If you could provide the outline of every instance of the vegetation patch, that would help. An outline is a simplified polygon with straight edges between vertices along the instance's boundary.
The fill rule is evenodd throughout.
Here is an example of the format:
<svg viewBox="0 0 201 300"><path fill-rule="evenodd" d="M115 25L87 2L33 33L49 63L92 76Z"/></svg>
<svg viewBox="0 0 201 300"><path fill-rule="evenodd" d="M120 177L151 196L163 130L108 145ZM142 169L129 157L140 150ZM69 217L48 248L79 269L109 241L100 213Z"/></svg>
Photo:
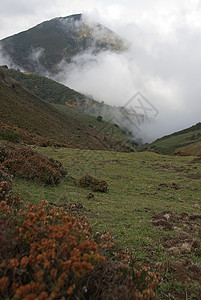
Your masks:
<svg viewBox="0 0 201 300"><path fill-rule="evenodd" d="M7 205L12 206L19 206L21 202L19 195L20 194L16 194L14 197L11 192L12 188L13 181L11 176L1 167L0 170L0 202L2 201L6 201Z"/></svg>
<svg viewBox="0 0 201 300"><path fill-rule="evenodd" d="M84 216L77 218L61 208L49 206L45 201L38 205L31 204L27 206L22 204L19 208L8 206L9 196L0 202L0 299L14 299L18 300L25 299L41 300L52 299L103 299L140 299L155 299L155 288L158 283L158 274L150 272L149 268L142 265L137 264L132 251L115 251L113 239L109 233L101 234L98 232L94 234L91 225ZM0 190L0 198L3 194L4 190Z"/></svg>
<svg viewBox="0 0 201 300"><path fill-rule="evenodd" d="M42 147L52 146L55 147L66 147L66 144L59 142L54 141L53 139L49 139L33 133L31 133L18 127L11 124L0 121L0 140L6 140L10 142L17 143L21 143L31 145L38 145Z"/></svg>
<svg viewBox="0 0 201 300"><path fill-rule="evenodd" d="M78 180L76 182L77 185L83 188L88 188L95 192L96 191L103 192L107 192L108 190L108 185L106 181L101 179L96 178L90 175L87 174L83 176Z"/></svg>
<svg viewBox="0 0 201 300"><path fill-rule="evenodd" d="M18 146L11 144L6 143L6 144L0 146L0 162L2 163L2 167L8 169L10 174L15 175L27 179L37 179L47 184L56 185L60 183L62 179L66 174L66 172L63 168L61 163L53 159L50 159L36 152L29 148L22 146Z"/></svg>
<svg viewBox="0 0 201 300"><path fill-rule="evenodd" d="M7 140L11 142L19 142L22 138L22 137L21 133L18 132L12 128L8 127L5 127L0 129L0 139Z"/></svg>

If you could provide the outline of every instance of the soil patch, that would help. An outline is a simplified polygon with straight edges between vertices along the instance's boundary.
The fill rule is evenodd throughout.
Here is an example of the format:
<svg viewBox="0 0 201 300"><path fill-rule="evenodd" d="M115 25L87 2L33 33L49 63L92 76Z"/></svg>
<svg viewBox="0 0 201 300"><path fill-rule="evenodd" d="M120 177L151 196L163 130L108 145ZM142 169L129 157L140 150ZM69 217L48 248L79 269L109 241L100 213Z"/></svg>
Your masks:
<svg viewBox="0 0 201 300"><path fill-rule="evenodd" d="M165 231L172 231L172 235L163 235L158 243L163 247L160 251L165 252L167 256L171 256L171 261L168 260L164 262L155 262L156 267L163 275L163 280L168 281L168 283L174 285L174 282L180 282L186 286L185 294L181 292L176 295L173 287L172 295L174 295L175 299L188 299L185 295L189 296L194 292L191 286L200 286L200 288L196 288L196 298L192 299L201 299L201 266L198 262L201 255L201 214L197 213L189 214L185 212L178 214L174 213L171 211L162 211L164 212L155 213L152 217L152 224ZM159 252L159 249L147 249L150 257L155 260L154 253ZM193 260L193 257L197 257L197 260Z"/></svg>
<svg viewBox="0 0 201 300"><path fill-rule="evenodd" d="M169 188L174 190L187 189L191 189L188 187L183 187L179 185L175 182L171 182L167 183L160 183L158 186L158 190L160 190L162 188Z"/></svg>

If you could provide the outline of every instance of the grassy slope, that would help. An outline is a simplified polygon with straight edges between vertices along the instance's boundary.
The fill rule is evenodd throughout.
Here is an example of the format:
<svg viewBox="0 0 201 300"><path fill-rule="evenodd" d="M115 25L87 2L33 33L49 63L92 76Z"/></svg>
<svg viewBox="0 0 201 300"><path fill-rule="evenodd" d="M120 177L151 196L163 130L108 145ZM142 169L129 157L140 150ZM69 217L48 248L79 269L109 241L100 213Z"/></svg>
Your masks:
<svg viewBox="0 0 201 300"><path fill-rule="evenodd" d="M21 83L28 91L45 100L49 102L51 102L59 104L63 104L65 105L67 103L71 105L78 102L83 103L86 97L78 92L48 78L34 73L21 72L18 70L11 69L7 69L3 68L4 72L14 79ZM91 100L91 102L96 102L92 100Z"/></svg>
<svg viewBox="0 0 201 300"><path fill-rule="evenodd" d="M109 185L109 191L107 194L101 193L94 193L96 199L87 199L86 196L90 191L75 186L70 180L66 179L58 188L50 187L45 187L41 184L15 179L15 191L20 191L24 200L34 202L40 202L42 199L59 204L72 202L82 203L85 208L90 209L90 211L84 211L94 226L95 230L100 231L111 231L117 242L121 245L136 249L136 256L140 257L146 261L155 265L156 262L176 262L183 259L189 259L196 264L201 264L201 258L192 253L184 255L171 255L162 251L162 239L173 237L176 233L173 231L164 231L152 225L151 218L154 212L170 211L177 213L183 212L194 213L200 212L192 206L200 203L200 179L190 179L187 175L201 173L201 165L197 164L195 169L195 165L190 163L192 157L175 157L160 155L148 152L136 153L122 153L102 151L89 151L89 150L38 148L40 152L61 161L72 177L77 178L87 173L105 179ZM190 283L193 285L186 287L184 283L175 281L173 277L164 274L166 279L161 286L160 291L161 299L185 299L185 289L188 289L188 293L193 293L198 289L196 281ZM159 188L159 184L175 182L182 188L176 190L165 187ZM178 292L181 294L181 298L176 298L169 296ZM148 249L153 249L151 258ZM181 198L183 202L177 200ZM190 299L199 299L195 297Z"/></svg>
<svg viewBox="0 0 201 300"><path fill-rule="evenodd" d="M99 132L101 132L113 138L118 140L123 141L125 140L125 143L129 145L130 147L131 143L127 138L121 129L115 126L114 125L114 124L106 122L104 120L101 122L97 121L97 118L93 116L90 116L85 114L81 114L76 111L75 110L70 108L63 105L57 104L53 104L53 106L64 113L68 116L70 115L72 117L76 119L79 119L81 123L82 123L86 126L92 128L97 128L95 129Z"/></svg>
<svg viewBox="0 0 201 300"><path fill-rule="evenodd" d="M199 142L197 142L180 148L178 148L175 150L175 154L190 155L201 156L201 141Z"/></svg>
<svg viewBox="0 0 201 300"><path fill-rule="evenodd" d="M159 139L147 146L146 147L146 148L166 154L170 154L174 152L177 148L183 147L191 144L197 142L201 141L201 123L199 123L195 125L186 129L172 134ZM192 155L194 155L193 152Z"/></svg>
<svg viewBox="0 0 201 300"><path fill-rule="evenodd" d="M85 125L79 118L79 113L76 118L71 116L70 109L68 111L68 115L58 110L50 104L31 94L19 86L13 88L0 82L0 97L1 101L0 120L5 122L9 122L21 128L48 138L63 142L72 147L91 149L109 149L115 147L116 143L113 139L108 138L106 142L104 140L105 135L87 124ZM114 126L115 130L118 129Z"/></svg>
<svg viewBox="0 0 201 300"><path fill-rule="evenodd" d="M112 109L112 107L101 102L96 101L82 94L81 94L74 90L66 86L46 77L34 73L20 72L19 70L9 69L4 68L0 66L0 72L3 72L18 82L30 92L35 95L51 103L64 105L71 108L75 109L79 112L98 116L99 112L105 110Z"/></svg>

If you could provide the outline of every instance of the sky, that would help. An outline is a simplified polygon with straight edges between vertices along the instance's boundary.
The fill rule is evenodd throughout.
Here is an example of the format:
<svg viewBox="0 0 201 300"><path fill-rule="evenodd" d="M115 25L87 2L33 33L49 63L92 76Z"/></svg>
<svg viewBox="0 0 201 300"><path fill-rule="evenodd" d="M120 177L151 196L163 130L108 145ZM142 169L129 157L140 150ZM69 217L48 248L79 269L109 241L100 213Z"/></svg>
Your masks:
<svg viewBox="0 0 201 300"><path fill-rule="evenodd" d="M89 53L85 53L82 58L76 56L74 66L82 59L86 61L81 70L74 67L70 73L63 72L60 77L60 81L81 92L93 95L94 98L112 105L125 105L139 91L147 101L141 99L147 107L147 112L150 112L150 120L140 125L139 137L141 134L147 142L161 136L192 125L200 121L201 101L201 0L171 0L167 1L157 0L77 0L42 0L1 0L0 21L0 39L28 29L46 20L61 16L65 16L77 13L83 13L87 18L96 20L116 32L130 43L130 49L123 54L101 53L96 57L96 62L89 59ZM157 112L157 116L151 116L153 106ZM134 98L133 106L137 107L138 102Z"/></svg>

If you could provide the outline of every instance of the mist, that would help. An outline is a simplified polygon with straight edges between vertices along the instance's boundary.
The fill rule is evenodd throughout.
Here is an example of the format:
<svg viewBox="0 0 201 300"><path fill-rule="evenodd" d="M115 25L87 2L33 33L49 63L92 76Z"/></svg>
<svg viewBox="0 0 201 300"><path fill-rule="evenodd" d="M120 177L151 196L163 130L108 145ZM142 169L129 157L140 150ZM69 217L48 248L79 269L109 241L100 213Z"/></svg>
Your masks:
<svg viewBox="0 0 201 300"><path fill-rule="evenodd" d="M134 136L143 138L143 142L151 142L157 138L190 126L200 121L201 101L200 102L201 88L201 72L199 67L201 64L201 40L200 29L193 30L188 22L180 16L183 21L178 24L173 22L165 33L154 24L147 23L139 24L135 23L123 24L117 26L113 23L112 29L116 31L126 41L126 46L127 50L119 53L108 51L104 51L95 55L93 49L75 57L70 65L62 61L60 64L61 72L56 76L56 80L86 95L90 95L97 100L113 106L125 106L128 101L139 91L153 106L159 113L154 117L148 113L146 117L136 126L130 126ZM135 99L134 103L130 103L130 108L134 109L136 113L143 113L142 109L137 108L138 104ZM84 21L91 23L91 15L88 15ZM102 32L96 32L96 36L101 33ZM123 122L120 118L119 125ZM117 119L121 116L113 116ZM107 114L102 117L108 118Z"/></svg>

